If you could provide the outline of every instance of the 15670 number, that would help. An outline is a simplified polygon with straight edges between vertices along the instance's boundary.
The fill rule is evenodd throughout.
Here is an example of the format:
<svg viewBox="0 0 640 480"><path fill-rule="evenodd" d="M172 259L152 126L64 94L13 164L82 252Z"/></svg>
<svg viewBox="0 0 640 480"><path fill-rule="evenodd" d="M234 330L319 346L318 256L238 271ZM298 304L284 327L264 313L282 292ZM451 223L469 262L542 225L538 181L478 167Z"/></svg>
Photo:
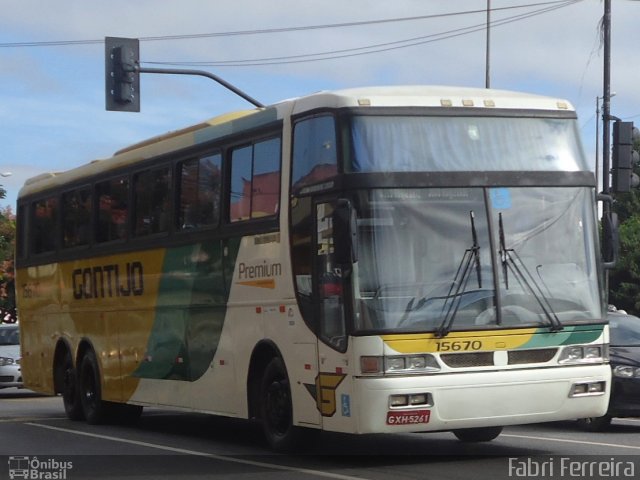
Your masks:
<svg viewBox="0 0 640 480"><path fill-rule="evenodd" d="M457 341L436 341L437 351L441 352L454 351L476 351L482 349L482 341L478 340L461 340Z"/></svg>

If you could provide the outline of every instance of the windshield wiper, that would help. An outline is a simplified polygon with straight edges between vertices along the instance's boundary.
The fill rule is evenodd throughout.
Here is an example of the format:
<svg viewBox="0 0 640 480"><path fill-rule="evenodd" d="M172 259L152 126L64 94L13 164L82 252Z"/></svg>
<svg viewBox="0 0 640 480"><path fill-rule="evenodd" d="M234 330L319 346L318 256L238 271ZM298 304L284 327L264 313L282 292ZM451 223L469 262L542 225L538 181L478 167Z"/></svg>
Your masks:
<svg viewBox="0 0 640 480"><path fill-rule="evenodd" d="M499 250L506 290L509 290L508 275L508 270L512 272L520 284L525 287L537 302L548 321L552 332L562 331L564 327L554 311L549 299L545 295L542 289L515 250L506 248L502 213L499 211L499 236L500 250Z"/></svg>
<svg viewBox="0 0 640 480"><path fill-rule="evenodd" d="M477 232L475 224L475 216L473 211L470 211L470 217L472 233L472 238L473 244L471 249L475 258L475 262L476 272L477 278L478 288L482 288L482 283L481 270L479 250L480 249L477 238Z"/></svg>
<svg viewBox="0 0 640 480"><path fill-rule="evenodd" d="M450 331L462 301L462 297L466 290L471 274L471 268L472 262L475 264L478 288L482 288L482 282L478 239L475 223L475 216L473 210L469 211L471 227L472 239L472 244L471 248L466 249L457 270L445 299L441 313L444 313L444 317L441 323L435 332L436 338L441 338L447 335Z"/></svg>

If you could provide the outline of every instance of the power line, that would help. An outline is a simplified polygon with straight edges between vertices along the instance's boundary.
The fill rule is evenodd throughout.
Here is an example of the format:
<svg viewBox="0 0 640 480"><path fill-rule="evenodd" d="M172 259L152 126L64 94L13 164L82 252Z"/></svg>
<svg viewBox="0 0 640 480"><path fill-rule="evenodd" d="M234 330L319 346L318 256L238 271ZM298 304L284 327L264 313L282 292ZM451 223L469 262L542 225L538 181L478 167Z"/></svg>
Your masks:
<svg viewBox="0 0 640 480"><path fill-rule="evenodd" d="M486 9L481 9L448 13L374 20L329 24L263 29L195 34L173 35L140 37L140 41L164 41L194 39L218 37L267 34L337 28L355 27L389 23L394 23L466 15L486 13ZM20 42L10 42L0 43L0 48L50 47L103 44L105 39L89 39L85 40L34 41ZM567 3L567 0L550 1L490 9L493 12ZM579 2L583 0L575 0L571 3Z"/></svg>
<svg viewBox="0 0 640 480"><path fill-rule="evenodd" d="M346 49L288 56L234 60L216 61L168 62L154 61L142 62L146 64L164 65L193 66L238 67L276 65L312 62L364 55L412 47L465 35L486 29L486 23L469 26L428 35L390 42ZM581 2L583 0L564 0L560 2L546 2L556 4L537 10L492 21L490 26L501 26L559 9Z"/></svg>

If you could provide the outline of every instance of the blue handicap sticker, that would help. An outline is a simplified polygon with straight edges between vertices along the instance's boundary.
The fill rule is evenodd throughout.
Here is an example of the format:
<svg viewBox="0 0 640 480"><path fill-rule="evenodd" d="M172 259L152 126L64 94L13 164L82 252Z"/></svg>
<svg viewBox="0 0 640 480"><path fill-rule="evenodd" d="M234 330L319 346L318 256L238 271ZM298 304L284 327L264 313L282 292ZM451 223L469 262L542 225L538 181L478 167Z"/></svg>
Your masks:
<svg viewBox="0 0 640 480"><path fill-rule="evenodd" d="M350 409L350 396L345 394L341 394L342 415L344 417L349 417L351 416Z"/></svg>
<svg viewBox="0 0 640 480"><path fill-rule="evenodd" d="M502 188L494 188L490 189L490 197L493 208L503 210L510 209L512 205L510 192L508 188L500 187Z"/></svg>

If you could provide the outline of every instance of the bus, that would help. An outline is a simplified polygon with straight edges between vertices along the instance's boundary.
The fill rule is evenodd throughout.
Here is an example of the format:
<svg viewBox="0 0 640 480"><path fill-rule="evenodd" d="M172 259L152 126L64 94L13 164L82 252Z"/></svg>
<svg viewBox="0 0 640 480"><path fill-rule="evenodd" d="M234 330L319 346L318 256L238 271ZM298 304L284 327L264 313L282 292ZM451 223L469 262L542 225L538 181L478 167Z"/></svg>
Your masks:
<svg viewBox="0 0 640 480"><path fill-rule="evenodd" d="M96 424L115 419L136 419L144 406L167 407L260 421L270 447L284 451L300 445L320 430L356 434L451 431L462 441L489 441L499 435L503 426L601 416L607 411L611 379L595 176L581 147L574 108L565 100L498 90L424 86L388 86L321 92L259 108L229 114L125 148L112 156L60 173L47 173L28 180L18 195L17 282L25 386L40 393L61 395L67 417Z"/></svg>

